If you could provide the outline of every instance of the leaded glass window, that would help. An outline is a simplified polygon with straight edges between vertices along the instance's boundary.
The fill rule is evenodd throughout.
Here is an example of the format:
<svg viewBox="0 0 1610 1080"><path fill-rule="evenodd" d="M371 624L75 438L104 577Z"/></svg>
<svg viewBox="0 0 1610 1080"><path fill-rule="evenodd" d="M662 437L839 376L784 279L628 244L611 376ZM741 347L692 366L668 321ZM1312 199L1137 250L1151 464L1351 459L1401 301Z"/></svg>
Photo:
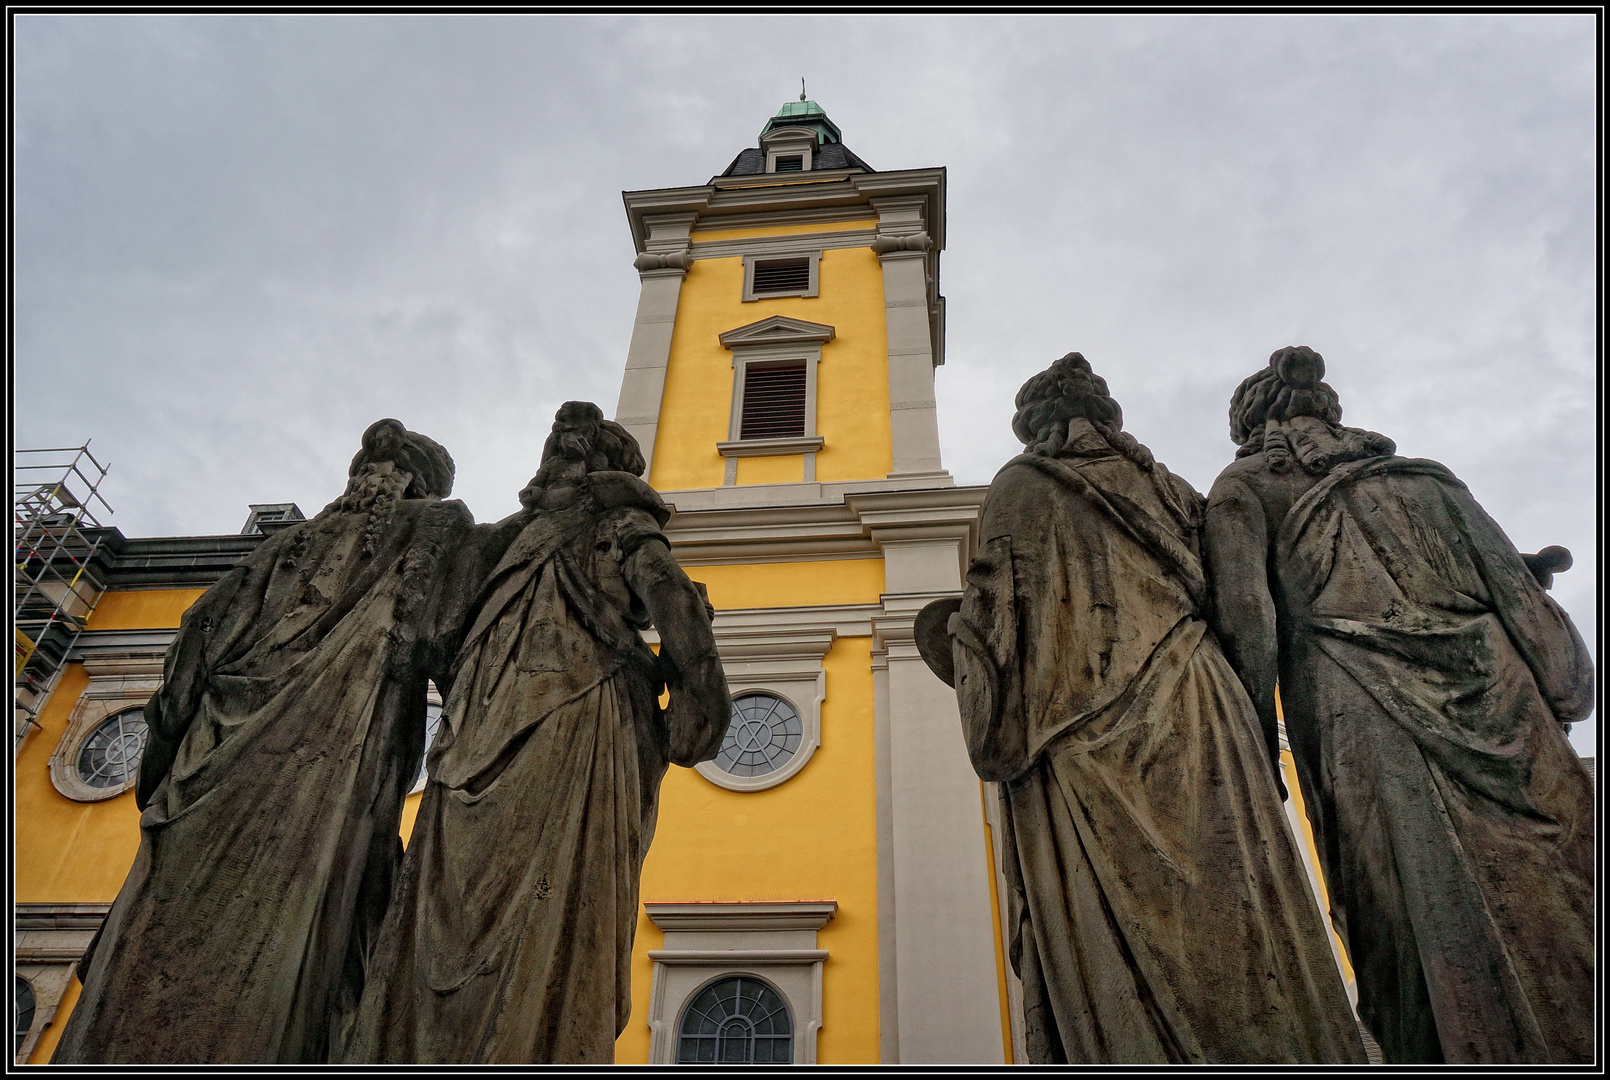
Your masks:
<svg viewBox="0 0 1610 1080"><path fill-rule="evenodd" d="M786 1064L792 1062L792 1021L785 1001L769 984L748 975L721 979L702 990L687 1007L679 1029L678 1064Z"/></svg>
<svg viewBox="0 0 1610 1080"><path fill-rule="evenodd" d="M791 704L772 694L756 692L743 694L734 699L730 724L714 764L723 771L738 777L762 776L778 770L798 752L803 738L803 725L799 714Z"/></svg>
<svg viewBox="0 0 1610 1080"><path fill-rule="evenodd" d="M89 787L98 788L118 787L135 779L147 739L148 729L141 709L136 708L118 713L99 724L84 741L77 757L76 767L79 779Z"/></svg>
<svg viewBox="0 0 1610 1080"><path fill-rule="evenodd" d="M33 1023L36 1004L34 991L30 983L20 976L16 976L14 1013L15 1033L14 1057L20 1052Z"/></svg>

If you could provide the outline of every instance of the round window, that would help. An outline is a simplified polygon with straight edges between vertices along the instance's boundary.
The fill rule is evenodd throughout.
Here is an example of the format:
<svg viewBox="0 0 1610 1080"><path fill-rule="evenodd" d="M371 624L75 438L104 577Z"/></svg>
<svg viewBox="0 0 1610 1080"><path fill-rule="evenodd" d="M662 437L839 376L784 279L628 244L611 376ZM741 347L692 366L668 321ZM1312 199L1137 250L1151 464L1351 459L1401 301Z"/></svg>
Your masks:
<svg viewBox="0 0 1610 1080"><path fill-rule="evenodd" d="M14 1015L15 1037L14 1056L20 1052L32 1027L36 1004L34 991L30 983L20 976L16 976Z"/></svg>
<svg viewBox="0 0 1610 1080"><path fill-rule="evenodd" d="M802 720L794 707L780 697L759 692L744 694L733 700L732 718L720 751L714 762L720 770L737 777L754 777L766 775L780 769L798 752L803 736Z"/></svg>
<svg viewBox="0 0 1610 1080"><path fill-rule="evenodd" d="M78 780L92 788L102 789L124 786L135 778L147 739L148 729L141 708L124 710L108 718L92 730L81 746L76 761Z"/></svg>
<svg viewBox="0 0 1610 1080"><path fill-rule="evenodd" d="M792 1023L786 1003L771 986L754 977L730 977L716 981L700 992L688 1006L679 1028L678 1064L784 1064L792 1062Z"/></svg>

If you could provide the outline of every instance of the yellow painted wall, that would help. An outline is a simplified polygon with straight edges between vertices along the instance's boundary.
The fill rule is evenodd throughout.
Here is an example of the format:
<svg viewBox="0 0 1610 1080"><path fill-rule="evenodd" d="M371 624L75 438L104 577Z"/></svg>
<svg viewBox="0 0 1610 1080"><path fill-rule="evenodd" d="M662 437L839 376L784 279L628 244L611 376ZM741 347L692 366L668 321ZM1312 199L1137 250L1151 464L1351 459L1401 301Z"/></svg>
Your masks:
<svg viewBox="0 0 1610 1080"><path fill-rule="evenodd" d="M133 860L139 837L137 809L132 791L100 803L78 803L60 794L51 781L47 767L88 679L81 664L71 664L63 672L58 685L37 718L41 728L31 731L18 753L15 766L16 832L16 901L26 903L61 902L109 902L114 899Z"/></svg>
<svg viewBox="0 0 1610 1080"><path fill-rule="evenodd" d="M806 766L786 783L760 792L738 793L715 786L690 769L671 767L662 786L659 825L643 870L641 894L644 902L836 900L839 914L819 932L818 945L830 953L823 974L824 1022L817 1041L819 1063L867 1063L879 1061L877 868L871 639L841 637L825 659L827 698L822 707L822 743ZM652 965L646 953L663 945L663 934L640 913L632 964L632 1015L617 1044L617 1063L645 1063L650 1037L646 1019Z"/></svg>
<svg viewBox="0 0 1610 1080"><path fill-rule="evenodd" d="M816 429L825 445L817 455L816 477L820 482L882 478L892 469L885 317L881 266L870 248L824 250L821 260L819 297L742 301L743 264L741 257L695 260L684 279L674 330L650 481L659 491L722 486L726 464L715 444L728 438L733 384L732 354L719 341L720 334L775 314L835 326L836 339L824 345L818 367ZM739 483L801 481L803 463L795 455L770 472L763 457L739 459Z"/></svg>
<svg viewBox="0 0 1610 1080"><path fill-rule="evenodd" d="M184 612L204 593L205 589L184 589L156 590L111 591L103 594L86 625L88 630L105 630L177 628Z"/></svg>
<svg viewBox="0 0 1610 1080"><path fill-rule="evenodd" d="M881 558L802 562L691 566L686 568L689 577L706 585L710 601L719 610L728 609L877 603L885 587L884 564Z"/></svg>

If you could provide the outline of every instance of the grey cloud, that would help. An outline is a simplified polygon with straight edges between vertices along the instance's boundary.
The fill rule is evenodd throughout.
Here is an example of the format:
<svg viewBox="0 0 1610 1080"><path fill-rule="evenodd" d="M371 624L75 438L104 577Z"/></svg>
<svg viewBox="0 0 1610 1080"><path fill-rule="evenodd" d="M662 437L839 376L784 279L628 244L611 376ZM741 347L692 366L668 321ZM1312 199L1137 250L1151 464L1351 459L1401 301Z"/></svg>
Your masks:
<svg viewBox="0 0 1610 1080"><path fill-rule="evenodd" d="M1231 457L1224 411L1232 388L1277 346L1304 342L1324 352L1349 419L1453 467L1522 548L1563 542L1579 555L1556 594L1591 636L1596 610L1596 45L1592 16L1088 16L875 18L27 16L15 20L15 319L17 445L59 445L89 438L115 464L109 494L129 535L237 530L248 502L294 499L311 511L335 496L358 434L377 416L394 415L447 444L460 464L458 492L482 520L512 511L556 405L571 397L614 403L638 289L619 191L700 183L723 168L805 76L855 151L879 168L949 167L948 362L937 377L944 455L959 483L984 483L1017 448L1007 426L1017 385L1064 351L1083 350L1123 404L1128 428L1201 489Z"/></svg>

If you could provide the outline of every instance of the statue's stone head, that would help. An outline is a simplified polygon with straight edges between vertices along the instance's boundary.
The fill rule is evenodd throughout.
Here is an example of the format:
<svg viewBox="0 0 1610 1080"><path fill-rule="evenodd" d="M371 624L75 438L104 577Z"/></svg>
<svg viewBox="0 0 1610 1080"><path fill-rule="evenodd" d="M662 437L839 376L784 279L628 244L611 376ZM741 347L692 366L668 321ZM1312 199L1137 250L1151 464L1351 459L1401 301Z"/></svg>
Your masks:
<svg viewBox="0 0 1610 1080"><path fill-rule="evenodd" d="M635 437L619 423L605 419L597 404L572 400L563 404L556 413L551 431L545 443L541 465L537 473L520 495L521 503L529 508L536 505L545 490L560 484L574 485L591 472L618 471L641 477L647 465Z"/></svg>
<svg viewBox="0 0 1610 1080"><path fill-rule="evenodd" d="M1122 409L1110 395L1105 380L1095 374L1082 353L1070 352L1022 385L1014 401L1017 409L1012 422L1013 431L1030 453L1054 457L1073 445L1085 433L1094 432L1113 448L1148 469L1153 460L1148 450L1122 431Z"/></svg>
<svg viewBox="0 0 1610 1080"><path fill-rule="evenodd" d="M1289 346L1273 352L1266 368L1243 380L1232 396L1229 412L1231 437L1238 447L1237 457L1261 454L1271 472L1286 473L1296 461L1309 473L1321 475L1340 463L1395 452L1393 441L1378 433L1340 426L1342 411L1337 393L1322 380L1326 370L1322 355L1307 346Z"/></svg>
<svg viewBox="0 0 1610 1080"><path fill-rule="evenodd" d="M351 462L348 478L355 478L367 466L391 463L398 469L410 473L412 477L404 493L403 498L445 498L452 493L455 474L454 461L446 449L427 436L408 430L396 419L386 418L371 424L362 437L362 446Z"/></svg>
<svg viewBox="0 0 1610 1080"><path fill-rule="evenodd" d="M1307 346L1289 346L1273 352L1266 368L1242 381L1233 394L1230 407L1231 438L1239 446L1246 444L1255 432L1270 421L1286 421L1309 416L1332 425L1340 423L1342 412L1338 395L1323 379L1325 369L1323 356Z"/></svg>

